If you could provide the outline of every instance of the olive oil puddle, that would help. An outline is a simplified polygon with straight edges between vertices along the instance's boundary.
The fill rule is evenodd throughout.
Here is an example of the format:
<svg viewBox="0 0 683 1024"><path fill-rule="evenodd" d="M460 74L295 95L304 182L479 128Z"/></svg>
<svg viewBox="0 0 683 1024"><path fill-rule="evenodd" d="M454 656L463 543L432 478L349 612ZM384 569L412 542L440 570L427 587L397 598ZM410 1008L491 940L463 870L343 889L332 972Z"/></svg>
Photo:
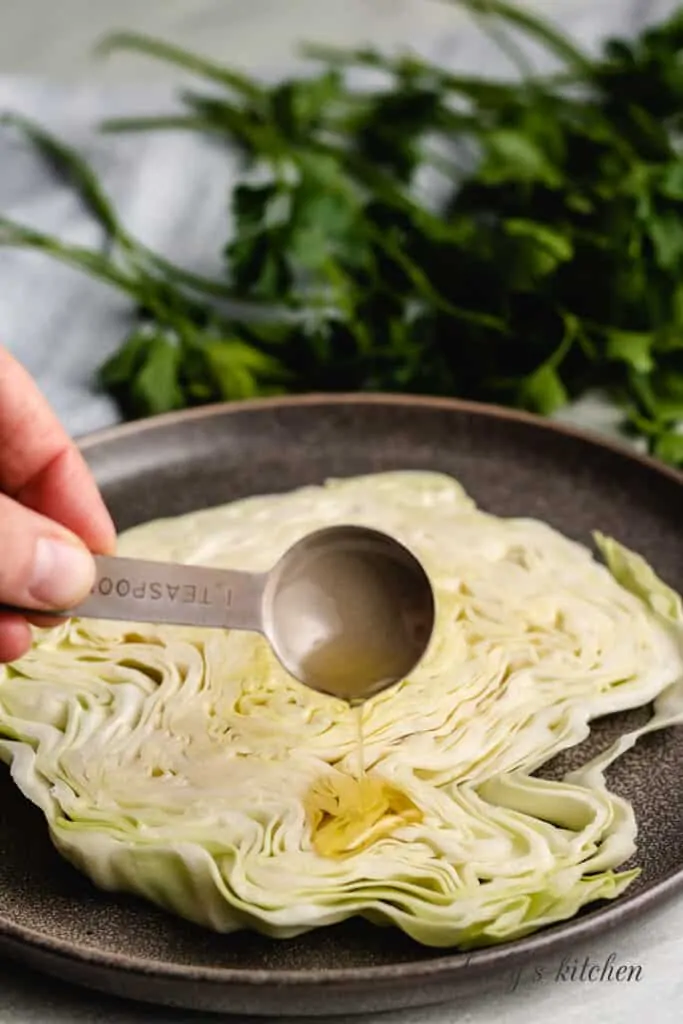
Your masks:
<svg viewBox="0 0 683 1024"><path fill-rule="evenodd" d="M320 856L336 859L342 859L366 850L380 839L386 837L398 828L422 820L422 812L403 791L380 777L372 777L366 772L362 712L362 703L350 708L355 719L357 742L356 775L341 773L325 776L313 784L304 801L313 847Z"/></svg>

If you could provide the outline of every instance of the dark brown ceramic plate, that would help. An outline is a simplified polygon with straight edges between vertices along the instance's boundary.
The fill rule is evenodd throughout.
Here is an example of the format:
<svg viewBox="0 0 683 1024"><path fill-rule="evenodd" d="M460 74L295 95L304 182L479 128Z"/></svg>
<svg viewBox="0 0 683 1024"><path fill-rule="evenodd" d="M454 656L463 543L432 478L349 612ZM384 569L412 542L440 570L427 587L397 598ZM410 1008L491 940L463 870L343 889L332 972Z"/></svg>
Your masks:
<svg viewBox="0 0 683 1024"><path fill-rule="evenodd" d="M683 886L683 730L672 729L643 740L611 769L611 786L634 803L640 827L637 861L643 868L641 879L617 902L593 907L575 919L523 940L468 955L422 948L397 932L354 922L284 943L246 934L223 937L186 924L133 899L99 892L60 859L49 843L42 815L21 797L6 774L0 778L0 948L37 967L79 983L134 998L198 1009L269 1015L298 1015L366 1012L440 1002L479 985L491 985L496 976L624 921ZM530 417L448 401L364 396L312 397L209 408L121 427L84 440L82 445L120 528L253 494L284 490L338 476L402 468L431 469L457 475L481 506L497 514L541 517L573 538L587 543L596 527L640 551L669 583L683 591L683 478L647 460ZM645 719L643 711L602 721L587 744L591 752L601 748L623 728Z"/></svg>

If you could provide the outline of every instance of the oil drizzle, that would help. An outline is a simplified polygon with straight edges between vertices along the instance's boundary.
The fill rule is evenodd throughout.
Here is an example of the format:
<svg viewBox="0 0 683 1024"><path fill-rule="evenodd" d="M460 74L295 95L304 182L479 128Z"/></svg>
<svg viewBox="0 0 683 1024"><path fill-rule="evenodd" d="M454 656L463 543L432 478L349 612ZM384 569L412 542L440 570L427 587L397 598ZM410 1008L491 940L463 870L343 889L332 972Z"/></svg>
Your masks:
<svg viewBox="0 0 683 1024"><path fill-rule="evenodd" d="M355 730L355 750L351 750L346 771L336 771L317 780L307 793L304 804L310 829L313 848L321 856L334 859L342 859L362 852L403 826L422 821L422 813L410 797L380 776L369 775L367 769L363 712L365 703L360 697L349 701L349 710Z"/></svg>
<svg viewBox="0 0 683 1024"><path fill-rule="evenodd" d="M351 702L351 712L355 719L356 732L357 776L359 780L364 779L366 774L365 747L365 741L363 719L363 701Z"/></svg>
<svg viewBox="0 0 683 1024"><path fill-rule="evenodd" d="M364 701L357 698L350 703L350 712L355 730L355 753L352 749L347 770L334 772L317 780L308 792L305 804L314 849L321 856L338 859L360 853L401 827L422 820L422 813L409 796L380 776L368 775L367 770L363 714Z"/></svg>

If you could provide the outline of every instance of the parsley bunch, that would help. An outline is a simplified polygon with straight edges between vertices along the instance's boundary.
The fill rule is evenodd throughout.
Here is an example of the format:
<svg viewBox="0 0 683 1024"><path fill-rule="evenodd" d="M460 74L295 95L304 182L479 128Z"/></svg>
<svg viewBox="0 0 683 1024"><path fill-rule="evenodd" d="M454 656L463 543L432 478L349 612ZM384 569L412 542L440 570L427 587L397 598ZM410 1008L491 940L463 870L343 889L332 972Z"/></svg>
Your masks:
<svg viewBox="0 0 683 1024"><path fill-rule="evenodd" d="M0 218L0 244L39 248L129 293L138 311L135 329L102 371L102 381L128 416L141 416L216 400L305 391L387 391L445 395L492 401L549 415L589 390L602 389L623 409L626 428L647 439L650 450L670 463L683 465L683 327L683 10L632 40L609 40L598 58L590 58L552 25L503 0L460 0L520 61L520 75L512 81L454 74L410 53L388 58L373 48L354 51L308 46L304 52L316 65L316 73L271 85L158 41L126 33L106 40L104 49L132 49L175 64L212 83L210 91L184 91L182 113L172 117L119 120L102 125L105 131L187 130L210 133L241 152L245 174L231 195L234 229L225 249L225 279L208 281L173 265L128 236L90 169L79 156L33 124L13 117L55 169L73 185L108 235L101 252L82 250ZM532 75L510 31L548 49L559 67L551 76ZM367 92L349 87L348 71L360 65L382 73L385 84ZM427 173L438 187L430 193L420 186Z"/></svg>

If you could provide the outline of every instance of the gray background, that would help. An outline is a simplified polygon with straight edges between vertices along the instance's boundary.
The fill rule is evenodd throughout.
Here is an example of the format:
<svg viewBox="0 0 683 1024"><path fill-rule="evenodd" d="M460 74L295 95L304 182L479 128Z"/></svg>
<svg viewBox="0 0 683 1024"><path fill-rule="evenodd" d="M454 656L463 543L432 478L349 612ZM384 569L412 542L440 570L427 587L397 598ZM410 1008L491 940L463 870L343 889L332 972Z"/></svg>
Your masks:
<svg viewBox="0 0 683 1024"><path fill-rule="evenodd" d="M94 60L91 47L107 31L123 28L149 32L223 60L273 74L290 66L294 47L301 38L352 44L371 42L389 47L409 41L425 52L463 68L481 68L497 59L489 44L473 33L458 10L427 0L115 0L0 0L0 110L22 110L77 144L90 157L131 230L186 265L208 272L217 266L225 231L226 196L233 168L227 155L195 139L172 135L117 140L97 138L92 129L99 117L114 112L172 109L177 75L162 65L130 57ZM33 254L0 251L0 339L30 368L70 432L80 434L116 421L116 408L93 388L93 371L120 341L128 322L128 305L110 291ZM617 962L641 965L640 982L603 984L557 979L560 958L545 961L542 982L525 973L511 992L513 979L503 979L481 996L449 1006L376 1018L389 1024L408 1021L519 1024L550 1018L561 1024L591 1019L617 1023L644 1016L657 1024L678 1020L683 996L683 897L601 941L572 952L578 958L603 962L614 952ZM209 1021L217 1018L134 1006L48 981L0 960L0 1024L53 1021L66 1024ZM11 132L0 130L0 212L85 245L97 243L98 235L67 192L57 189ZM664 0L538 0L533 6L546 9L592 47L607 32L632 30L673 6ZM590 428L613 432L616 417L598 395L590 397L566 416Z"/></svg>

